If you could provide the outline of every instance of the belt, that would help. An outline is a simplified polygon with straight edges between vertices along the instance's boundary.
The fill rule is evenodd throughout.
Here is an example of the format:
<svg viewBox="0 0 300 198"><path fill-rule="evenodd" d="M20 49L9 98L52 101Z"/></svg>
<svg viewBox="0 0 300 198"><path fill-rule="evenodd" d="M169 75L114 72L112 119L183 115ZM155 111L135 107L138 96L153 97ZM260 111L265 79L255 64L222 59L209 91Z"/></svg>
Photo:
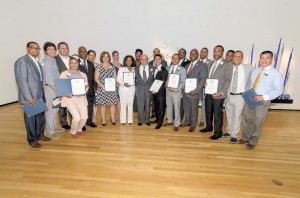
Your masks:
<svg viewBox="0 0 300 198"><path fill-rule="evenodd" d="M244 92L238 93L234 93L230 92L230 95L242 95L243 93Z"/></svg>

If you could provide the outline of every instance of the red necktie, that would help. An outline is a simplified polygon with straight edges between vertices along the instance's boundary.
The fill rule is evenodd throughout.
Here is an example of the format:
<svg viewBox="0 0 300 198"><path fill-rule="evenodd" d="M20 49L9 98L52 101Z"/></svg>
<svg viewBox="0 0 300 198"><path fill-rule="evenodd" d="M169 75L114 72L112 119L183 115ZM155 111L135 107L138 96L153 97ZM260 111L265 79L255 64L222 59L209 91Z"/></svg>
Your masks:
<svg viewBox="0 0 300 198"><path fill-rule="evenodd" d="M193 68L193 63L191 63L191 65L188 71L188 76L190 74Z"/></svg>

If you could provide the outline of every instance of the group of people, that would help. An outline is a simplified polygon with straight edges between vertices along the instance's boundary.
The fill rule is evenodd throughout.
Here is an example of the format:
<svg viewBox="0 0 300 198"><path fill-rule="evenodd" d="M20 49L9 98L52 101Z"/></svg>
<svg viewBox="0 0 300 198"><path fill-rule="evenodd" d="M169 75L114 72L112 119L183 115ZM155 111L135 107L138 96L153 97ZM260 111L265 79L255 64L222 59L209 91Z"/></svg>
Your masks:
<svg viewBox="0 0 300 198"><path fill-rule="evenodd" d="M39 63L38 58L41 49L36 42L28 42L27 47L27 54L16 61L15 66L15 74L19 92L19 103L33 105L39 99L43 99L48 109L46 112L28 118L24 112L24 119L27 132L27 141L34 148L42 147L38 140L47 141L61 137L55 132L61 130L70 129L71 137L76 138L85 134L86 126L97 127L97 107L100 106L102 126L106 126L105 113L106 107L110 105L110 122L116 126L115 107L119 109L120 125L133 125L133 111L138 113L138 126L156 124L155 129L173 126L174 133L185 127L189 127L188 132L194 132L198 124L198 107L200 99L202 104L202 112L200 120L201 133L214 132L210 139L216 140L222 137L230 137L230 143L246 144L246 149L253 149L258 142L271 100L281 95L283 91L283 78L280 72L272 67L273 55L272 51L263 51L260 56L260 67L255 69L250 65L243 63L243 51L228 50L225 59L223 58L224 48L220 45L215 46L213 50L213 60L208 59L208 49L204 47L199 51L193 48L189 54L189 59L186 58L186 50L182 48L172 56L172 60L169 66L158 48L153 49L153 60L149 62L149 57L140 49L135 50L135 57L128 55L124 57L123 64L119 60L119 54L116 50L112 52L112 59L109 52L103 51L100 55L100 64L96 63L96 54L95 50L88 50L82 46L78 48L78 53L70 56L68 44L61 41L57 46L53 43L47 41L43 47L45 58ZM86 94L77 96L70 95L57 98L55 79L66 79L81 78L85 79ZM245 102L241 95L249 89L253 89L257 94L255 100L264 103L252 110ZM209 94L204 92L207 85L207 79L216 79L218 84L216 93ZM105 86L106 78L115 78L115 91L107 91ZM185 91L186 79L196 79L196 86L194 90ZM168 86L171 74L180 75L177 87ZM162 81L162 86L155 92L149 90L156 80ZM134 78L133 84L124 81L125 73L132 73ZM53 100L60 100L62 105L58 108L53 106ZM242 138L238 140L238 133L243 123ZM227 125L227 131L223 132L224 118ZM61 128L57 126L57 116L58 114ZM44 134L45 126L48 133L48 138ZM225 104L226 117L224 117L223 106ZM71 125L66 121L69 116ZM165 112L166 112L166 121L164 124Z"/></svg>

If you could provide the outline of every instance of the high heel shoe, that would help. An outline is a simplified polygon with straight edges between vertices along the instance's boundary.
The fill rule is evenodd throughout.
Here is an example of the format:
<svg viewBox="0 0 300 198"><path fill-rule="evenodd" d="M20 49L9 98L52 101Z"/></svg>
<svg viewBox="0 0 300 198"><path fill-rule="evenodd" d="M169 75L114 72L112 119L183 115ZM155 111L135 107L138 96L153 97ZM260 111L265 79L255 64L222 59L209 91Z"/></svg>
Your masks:
<svg viewBox="0 0 300 198"><path fill-rule="evenodd" d="M102 126L106 126L106 123L102 123Z"/></svg>
<svg viewBox="0 0 300 198"><path fill-rule="evenodd" d="M116 122L113 122L111 118L110 120L113 125L116 125Z"/></svg>

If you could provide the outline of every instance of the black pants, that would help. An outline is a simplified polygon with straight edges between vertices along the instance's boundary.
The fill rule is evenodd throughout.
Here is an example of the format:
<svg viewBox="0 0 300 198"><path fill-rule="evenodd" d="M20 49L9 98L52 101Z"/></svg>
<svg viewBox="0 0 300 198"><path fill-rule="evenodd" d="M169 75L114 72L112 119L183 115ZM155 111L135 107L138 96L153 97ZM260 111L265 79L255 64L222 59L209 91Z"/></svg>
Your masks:
<svg viewBox="0 0 300 198"><path fill-rule="evenodd" d="M212 123L213 119L214 121L214 129L215 127L214 134L217 135L222 135L223 119L223 110L224 98L220 99L214 99L211 94L207 94L205 97L205 104L206 122L206 127L209 128L213 128Z"/></svg>
<svg viewBox="0 0 300 198"><path fill-rule="evenodd" d="M166 101L166 97L164 96L158 96L154 95L153 98L154 98L155 110L155 114L157 122L157 124L161 124L163 123L164 115L165 117Z"/></svg>
<svg viewBox="0 0 300 198"><path fill-rule="evenodd" d="M45 124L46 126L45 112L41 113L31 117L27 117L27 116L24 112L24 118L25 126L27 133L27 139L28 143L31 143L39 140L39 138L44 136Z"/></svg>
<svg viewBox="0 0 300 198"><path fill-rule="evenodd" d="M92 122L93 111L94 101L95 95L94 91L88 91L87 96L88 108L87 106L88 110L88 115L87 124L91 124ZM90 87L89 89L91 89Z"/></svg>
<svg viewBox="0 0 300 198"><path fill-rule="evenodd" d="M68 114L70 121L70 125L72 122L72 117L70 113L68 111L66 107L60 107L59 110L58 115L59 113L59 117L60 125L63 126L67 124L68 124L67 119L67 114Z"/></svg>

